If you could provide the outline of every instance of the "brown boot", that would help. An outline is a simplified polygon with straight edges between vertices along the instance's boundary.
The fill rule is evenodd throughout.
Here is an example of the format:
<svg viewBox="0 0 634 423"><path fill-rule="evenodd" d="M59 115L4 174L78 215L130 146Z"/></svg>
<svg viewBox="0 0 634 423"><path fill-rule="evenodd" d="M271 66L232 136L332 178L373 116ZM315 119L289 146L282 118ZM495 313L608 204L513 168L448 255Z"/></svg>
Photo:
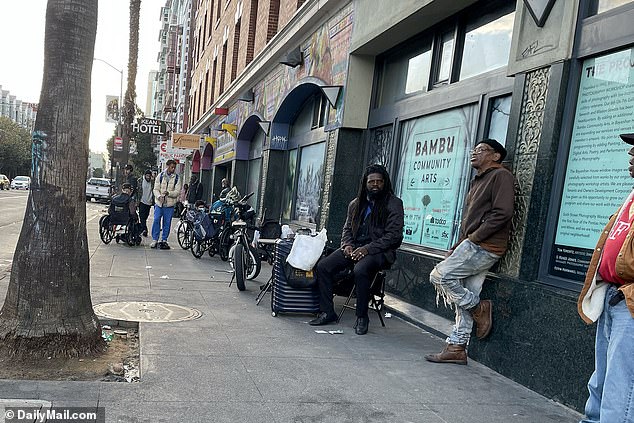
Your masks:
<svg viewBox="0 0 634 423"><path fill-rule="evenodd" d="M476 324L476 336L478 339L482 339L486 338L489 334L491 330L492 326L492 302L489 300L481 300L476 307L469 310Z"/></svg>
<svg viewBox="0 0 634 423"><path fill-rule="evenodd" d="M466 344L462 344L458 345L454 344L447 344L441 353L434 354L430 354L423 357L428 361L438 363L451 363L465 365L467 364Z"/></svg>

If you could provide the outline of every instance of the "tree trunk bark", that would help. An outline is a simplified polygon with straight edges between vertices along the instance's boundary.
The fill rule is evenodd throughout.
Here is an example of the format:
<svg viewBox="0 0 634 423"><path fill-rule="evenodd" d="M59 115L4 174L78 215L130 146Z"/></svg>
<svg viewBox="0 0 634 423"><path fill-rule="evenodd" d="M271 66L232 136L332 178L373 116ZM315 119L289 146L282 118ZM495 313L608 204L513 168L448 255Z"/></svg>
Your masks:
<svg viewBox="0 0 634 423"><path fill-rule="evenodd" d="M48 0L46 17L44 75L32 146L32 182L23 224L14 257L8 292L0 316L0 338L10 354L38 356L80 356L104 350L100 324L93 311L90 295L90 271L86 227L85 180L87 169L89 126L91 103L91 75L97 24L98 0Z"/></svg>
<svg viewBox="0 0 634 423"><path fill-rule="evenodd" d="M138 53L139 31L139 24L141 0L130 0L129 43L129 51L127 83L124 104L124 112L123 155L123 160L124 164L128 164L130 160L129 155L130 140L132 136L132 125L136 112L136 89L135 84L137 73Z"/></svg>

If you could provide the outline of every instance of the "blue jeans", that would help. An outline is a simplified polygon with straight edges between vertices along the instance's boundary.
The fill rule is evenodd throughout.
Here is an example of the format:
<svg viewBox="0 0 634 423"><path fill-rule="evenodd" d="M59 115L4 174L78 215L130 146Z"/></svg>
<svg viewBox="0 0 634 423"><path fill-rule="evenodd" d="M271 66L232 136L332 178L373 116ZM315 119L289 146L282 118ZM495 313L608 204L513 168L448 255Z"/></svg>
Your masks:
<svg viewBox="0 0 634 423"><path fill-rule="evenodd" d="M154 241L158 241L161 230L161 218L162 220L162 241L167 241L170 232L171 226L171 222L174 212L174 207L162 207L154 206L154 219L152 229L152 238Z"/></svg>
<svg viewBox="0 0 634 423"><path fill-rule="evenodd" d="M468 344L473 327L473 319L469 310L477 305L480 301L479 296L488 270L499 260L500 256L489 252L483 248L466 239L457 246L453 253L434 268L430 274L430 281L434 286L437 292L437 304L440 297L444 300L445 305L451 305L455 310L455 322L451 335L445 342L457 345Z"/></svg>
<svg viewBox="0 0 634 423"><path fill-rule="evenodd" d="M588 383L589 397L586 404L585 411L587 417L580 423L624 423L634 421L634 319L630 313L624 299L614 306L610 306L608 302L617 292L616 286L610 286L607 291L603 311L598 320L595 347L595 369Z"/></svg>

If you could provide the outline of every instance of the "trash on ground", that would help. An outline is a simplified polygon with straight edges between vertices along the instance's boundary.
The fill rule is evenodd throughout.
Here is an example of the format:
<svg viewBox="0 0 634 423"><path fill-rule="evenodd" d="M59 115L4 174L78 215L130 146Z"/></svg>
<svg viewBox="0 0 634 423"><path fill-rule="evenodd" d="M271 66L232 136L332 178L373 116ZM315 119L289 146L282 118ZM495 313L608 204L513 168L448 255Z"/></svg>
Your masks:
<svg viewBox="0 0 634 423"><path fill-rule="evenodd" d="M391 318L392 316L392 314L388 312L387 311L384 315L385 318Z"/></svg>
<svg viewBox="0 0 634 423"><path fill-rule="evenodd" d="M146 269L152 269L152 266L145 266Z"/></svg>
<svg viewBox="0 0 634 423"><path fill-rule="evenodd" d="M233 270L232 270L217 269L214 271L218 272L229 273L233 273Z"/></svg>
<svg viewBox="0 0 634 423"><path fill-rule="evenodd" d="M163 275L159 278L164 279L169 279L169 276L167 275Z"/></svg>
<svg viewBox="0 0 634 423"><path fill-rule="evenodd" d="M344 332L344 331L340 329L338 330L328 330L330 331L322 330L316 330L313 332L320 334L329 334L333 335L338 334L343 334Z"/></svg>
<svg viewBox="0 0 634 423"><path fill-rule="evenodd" d="M102 329L109 330L111 329L111 326L107 325L102 325Z"/></svg>

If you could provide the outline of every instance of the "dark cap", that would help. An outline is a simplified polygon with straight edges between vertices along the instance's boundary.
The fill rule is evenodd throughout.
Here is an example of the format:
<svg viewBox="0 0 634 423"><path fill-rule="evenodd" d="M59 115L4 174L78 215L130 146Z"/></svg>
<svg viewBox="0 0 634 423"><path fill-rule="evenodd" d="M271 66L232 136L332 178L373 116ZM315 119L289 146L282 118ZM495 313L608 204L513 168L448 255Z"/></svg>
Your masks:
<svg viewBox="0 0 634 423"><path fill-rule="evenodd" d="M132 185L129 183L123 183L122 185L122 189L132 189Z"/></svg>
<svg viewBox="0 0 634 423"><path fill-rule="evenodd" d="M634 133L628 133L626 134L620 134L621 139L625 142L631 145L634 145Z"/></svg>
<svg viewBox="0 0 634 423"><path fill-rule="evenodd" d="M480 141L476 144L485 144L496 150L494 151L500 154L500 158L499 162L502 162L505 158L507 154L507 152L504 146L503 146L497 141L493 139L485 139Z"/></svg>
<svg viewBox="0 0 634 423"><path fill-rule="evenodd" d="M126 164L124 168L124 169L129 170L133 171L131 170L133 170L133 166L130 164Z"/></svg>
<svg viewBox="0 0 634 423"><path fill-rule="evenodd" d="M144 173L144 175L150 174L149 175L153 174L152 173L152 170L151 169L147 169Z"/></svg>

